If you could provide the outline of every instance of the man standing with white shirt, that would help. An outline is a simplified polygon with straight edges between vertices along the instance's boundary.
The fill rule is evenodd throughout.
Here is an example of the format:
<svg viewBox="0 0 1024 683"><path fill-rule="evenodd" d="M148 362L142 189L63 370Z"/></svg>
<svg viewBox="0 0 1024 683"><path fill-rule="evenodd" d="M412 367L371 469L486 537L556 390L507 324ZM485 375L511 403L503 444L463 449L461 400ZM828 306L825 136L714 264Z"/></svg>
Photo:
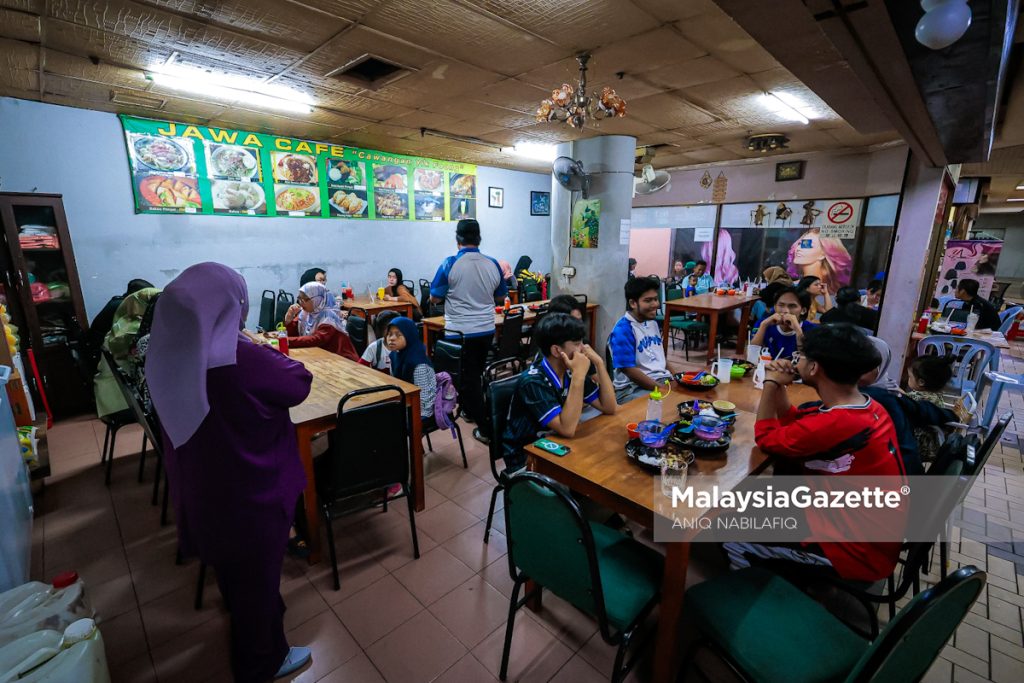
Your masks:
<svg viewBox="0 0 1024 683"><path fill-rule="evenodd" d="M472 433L477 440L488 443L490 435L483 403L481 380L488 352L495 334L494 309L496 298L504 298L508 293L500 265L494 258L482 254L479 249L481 238L479 223L471 218L458 221L456 232L458 253L447 258L438 269L430 288L431 301L435 303L445 302L445 330L461 332L466 337L462 352L461 403L465 412L477 425Z"/></svg>

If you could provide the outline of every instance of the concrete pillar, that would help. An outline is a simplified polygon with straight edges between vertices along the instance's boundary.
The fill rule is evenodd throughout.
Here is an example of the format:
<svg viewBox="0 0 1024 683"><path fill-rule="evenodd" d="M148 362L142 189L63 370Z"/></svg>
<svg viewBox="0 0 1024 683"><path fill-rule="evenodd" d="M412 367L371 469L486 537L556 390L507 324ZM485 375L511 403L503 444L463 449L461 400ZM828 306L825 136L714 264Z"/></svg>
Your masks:
<svg viewBox="0 0 1024 683"><path fill-rule="evenodd" d="M909 157L902 192L902 199L897 220L895 241L886 277L878 336L889 343L893 356L889 374L896 380L904 365L912 331L912 325L920 313L918 306L922 290L934 286L928 277L928 266L935 241L942 239L944 227L935 225L944 169L924 166L913 153Z"/></svg>
<svg viewBox="0 0 1024 683"><path fill-rule="evenodd" d="M580 160L586 172L592 176L589 198L601 200L598 249L573 249L569 255L570 219L573 199L579 199L580 193L573 194L561 187L552 176L551 241L553 255L551 296L562 293L586 293L589 301L598 303L595 348L603 354L606 339L625 308L623 289L628 270L628 244L620 244L620 220L630 218L632 205L633 171L636 140L633 136L615 136L596 137L558 145L558 155ZM568 263L577 269L576 276L566 283L561 277L562 268Z"/></svg>

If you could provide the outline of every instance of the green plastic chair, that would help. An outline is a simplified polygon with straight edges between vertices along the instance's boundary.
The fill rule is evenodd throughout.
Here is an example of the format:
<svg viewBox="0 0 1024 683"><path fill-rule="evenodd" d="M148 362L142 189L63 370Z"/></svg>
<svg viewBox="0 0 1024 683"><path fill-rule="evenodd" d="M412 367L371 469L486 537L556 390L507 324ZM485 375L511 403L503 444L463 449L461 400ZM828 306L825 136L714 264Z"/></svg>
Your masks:
<svg viewBox="0 0 1024 683"><path fill-rule="evenodd" d="M688 362L689 341L690 335L696 335L697 342L708 330L708 324L699 320L693 319L684 314L671 316L669 324L670 334L673 347L678 338L676 333L681 331L685 357ZM684 290L680 287L666 287L665 292L665 301L682 298ZM655 317L659 325L664 321L664 315L660 313Z"/></svg>
<svg viewBox="0 0 1024 683"><path fill-rule="evenodd" d="M588 522L567 489L549 478L536 473L523 471L507 478L504 489L509 568L514 585L511 597L500 671L501 681L506 679L516 611L544 587L598 621L602 638L609 644L618 646L611 681L615 683L622 680L635 664L640 648L623 664L631 639L659 600L664 559L657 551L609 527ZM524 583L534 580L539 586L520 600L519 595Z"/></svg>
<svg viewBox="0 0 1024 683"><path fill-rule="evenodd" d="M873 642L860 637L819 604L784 579L757 566L735 571L692 587L686 595L686 614L704 636L691 649L683 665L683 673L696 648L706 641L746 680L764 683L798 683L847 682L898 683L921 680L984 588L987 574L971 565L954 572L935 586L915 595Z"/></svg>

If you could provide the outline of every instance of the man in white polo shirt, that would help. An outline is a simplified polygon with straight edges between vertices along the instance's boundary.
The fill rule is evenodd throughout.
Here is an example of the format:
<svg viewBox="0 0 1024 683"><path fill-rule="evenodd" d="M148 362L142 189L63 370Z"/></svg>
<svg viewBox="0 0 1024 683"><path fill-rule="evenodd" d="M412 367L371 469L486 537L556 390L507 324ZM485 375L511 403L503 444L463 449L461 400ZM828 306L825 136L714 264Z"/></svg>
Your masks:
<svg viewBox="0 0 1024 683"><path fill-rule="evenodd" d="M472 434L479 440L487 444L490 436L483 404L481 378L491 344L495 334L494 310L496 298L503 298L508 294L500 266L495 259L480 253L479 246L481 241L480 226L476 220L465 219L458 222L456 232L458 253L447 258L440 266L431 285L430 292L432 303L445 302L445 329L463 333L466 341L462 351L462 375L459 390L464 412L478 425Z"/></svg>

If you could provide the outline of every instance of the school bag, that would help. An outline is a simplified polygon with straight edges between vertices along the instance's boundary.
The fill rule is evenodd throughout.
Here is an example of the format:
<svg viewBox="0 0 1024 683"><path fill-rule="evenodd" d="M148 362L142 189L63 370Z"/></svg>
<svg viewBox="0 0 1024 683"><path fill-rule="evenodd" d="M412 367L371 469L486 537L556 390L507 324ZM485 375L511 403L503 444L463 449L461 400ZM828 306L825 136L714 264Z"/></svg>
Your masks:
<svg viewBox="0 0 1024 683"><path fill-rule="evenodd" d="M439 429L447 429L451 432L452 438L456 438L456 431L454 423L454 416L458 401L458 393L449 372L443 371L435 374L436 386L436 392L434 401L434 418Z"/></svg>

